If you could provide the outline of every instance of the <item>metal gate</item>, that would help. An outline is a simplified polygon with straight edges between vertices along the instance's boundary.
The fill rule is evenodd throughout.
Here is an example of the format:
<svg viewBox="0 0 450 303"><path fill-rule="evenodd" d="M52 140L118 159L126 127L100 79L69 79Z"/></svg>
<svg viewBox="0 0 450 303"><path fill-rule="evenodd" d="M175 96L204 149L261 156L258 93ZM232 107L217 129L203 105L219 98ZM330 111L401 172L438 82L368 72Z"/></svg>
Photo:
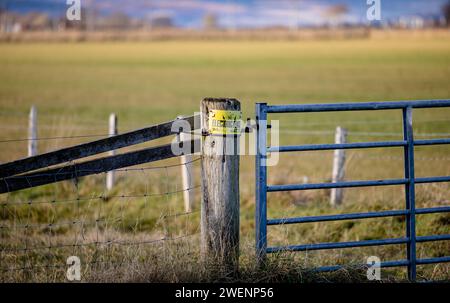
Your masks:
<svg viewBox="0 0 450 303"><path fill-rule="evenodd" d="M286 251L300 251L333 249L400 244L405 244L407 249L406 259L402 260L381 262L381 267L395 267L406 266L408 270L408 278L412 281L416 280L416 265L450 262L450 256L421 259L416 258L416 243L450 240L450 234L421 236L416 236L416 216L425 214L450 212L450 206L429 208L415 208L415 184L442 182L450 182L450 176L422 177L416 179L414 171L414 147L418 146L450 144L450 138L441 139L413 140L413 109L424 108L450 107L450 100L436 100L434 101L417 101L360 103L297 105L268 105L264 103L256 103L257 139L256 164L256 249L258 260L263 263L267 253L272 253ZM282 152L317 151L343 149L356 149L377 148L404 147L404 178L367 181L350 181L331 183L276 185L267 185L267 153ZM267 115L271 113L298 113L321 112L350 111L373 111L375 110L402 110L403 116L403 140L397 141L334 144L325 144L290 146L275 146L267 147ZM273 219L267 219L267 193L288 191L303 190L360 187L386 186L391 185L405 185L406 209L399 210L304 217ZM369 240L349 242L308 244L277 247L268 247L267 240L267 225L295 224L331 221L389 217L406 216L406 228L404 237L378 240ZM337 270L343 267L338 265L317 268L322 271L330 271Z"/></svg>

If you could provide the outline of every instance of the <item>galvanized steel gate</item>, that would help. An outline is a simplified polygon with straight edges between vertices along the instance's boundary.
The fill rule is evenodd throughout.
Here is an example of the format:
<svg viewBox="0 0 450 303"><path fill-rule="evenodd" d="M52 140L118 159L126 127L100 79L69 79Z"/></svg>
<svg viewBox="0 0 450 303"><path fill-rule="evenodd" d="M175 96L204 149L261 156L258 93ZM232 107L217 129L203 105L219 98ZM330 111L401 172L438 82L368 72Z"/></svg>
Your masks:
<svg viewBox="0 0 450 303"><path fill-rule="evenodd" d="M282 105L272 106L262 103L256 103L257 139L256 166L256 247L257 256L260 262L264 261L267 253L272 253L284 251L302 251L399 244L406 244L407 250L407 256L405 260L390 261L382 262L380 267L393 267L406 266L408 270L408 276L411 281L416 281L416 265L450 262L450 256L434 258L418 259L416 255L416 243L425 242L450 240L450 234L421 236L416 236L416 215L450 212L450 206L429 208L415 208L415 184L442 182L450 182L450 176L428 177L416 178L414 172L414 146L450 144L450 138L440 139L414 140L412 117L413 109L420 108L450 107L450 100L437 100L430 101L386 102L301 105ZM267 168L266 164L268 152L288 152L348 149L380 148L383 147L404 147L404 178L367 181L349 181L333 183L279 185L267 185ZM395 110L403 110L403 140L399 141L356 143L267 147L267 114L272 113L297 113L320 112L350 111ZM405 185L406 209L387 211L291 218L273 219L267 219L267 192L339 188L378 186L388 186L391 185ZM406 226L405 237L377 240L331 243L325 243L272 247L267 247L267 225L275 225L290 224L387 217L406 216ZM317 269L323 271L334 271L343 266L328 266Z"/></svg>

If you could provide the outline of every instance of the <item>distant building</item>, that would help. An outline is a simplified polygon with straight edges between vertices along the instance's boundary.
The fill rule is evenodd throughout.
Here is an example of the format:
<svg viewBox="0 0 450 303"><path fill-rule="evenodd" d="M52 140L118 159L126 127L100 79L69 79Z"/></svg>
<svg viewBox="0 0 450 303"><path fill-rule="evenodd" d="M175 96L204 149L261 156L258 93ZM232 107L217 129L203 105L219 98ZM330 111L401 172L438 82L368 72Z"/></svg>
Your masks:
<svg viewBox="0 0 450 303"><path fill-rule="evenodd" d="M398 27L406 29L422 29L426 27L430 27L434 26L434 23L431 17L430 18L426 18L421 16L404 16L399 18L398 23Z"/></svg>
<svg viewBox="0 0 450 303"><path fill-rule="evenodd" d="M100 18L98 16L95 20L95 28L103 30L126 30L130 28L131 22L130 18L125 14L121 12L116 12L108 16Z"/></svg>
<svg viewBox="0 0 450 303"><path fill-rule="evenodd" d="M13 32L13 31L18 29L19 28L15 25L18 23L18 16L5 10L0 10L0 32L4 32L8 33Z"/></svg>
<svg viewBox="0 0 450 303"><path fill-rule="evenodd" d="M50 18L47 14L35 13L31 13L27 15L26 15L24 20L24 24L23 25L26 30L37 31L42 31L52 29L52 22Z"/></svg>
<svg viewBox="0 0 450 303"><path fill-rule="evenodd" d="M39 13L30 13L25 15L21 15L6 11L2 11L0 14L0 31L10 33L16 33L24 31L39 31L50 30L53 28L53 24L52 20L48 15Z"/></svg>

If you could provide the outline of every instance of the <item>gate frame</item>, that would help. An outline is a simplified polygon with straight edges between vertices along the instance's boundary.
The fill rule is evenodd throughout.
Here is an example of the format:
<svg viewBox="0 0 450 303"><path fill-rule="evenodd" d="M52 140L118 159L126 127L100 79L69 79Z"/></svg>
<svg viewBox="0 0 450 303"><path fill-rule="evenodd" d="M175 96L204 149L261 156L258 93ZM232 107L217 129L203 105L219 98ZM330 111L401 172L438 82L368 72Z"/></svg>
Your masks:
<svg viewBox="0 0 450 303"><path fill-rule="evenodd" d="M416 236L416 215L436 213L445 213L450 212L450 206L416 209L415 202L415 184L443 182L450 182L450 176L416 178L414 171L414 146L445 145L450 144L450 138L438 139L414 140L413 131L413 108L427 108L450 107L450 100L425 100L419 101L382 102L325 104L268 105L264 103L256 103L257 142L256 147L256 177L256 210L255 217L257 262L262 265L265 261L267 253L273 253L285 251L300 251L358 247L403 244L407 246L407 258L403 260L382 262L380 267L395 267L406 266L408 270L408 278L411 282L416 280L416 265L450 262L450 256L433 258L417 259L416 252L416 243L450 240L450 234L423 236ZM369 181L350 181L330 183L279 185L267 185L267 152L292 152L326 150L379 148L381 147L404 147L404 171L405 177L401 179L389 179ZM267 114L272 113L297 113L320 112L351 111L395 110L402 110L403 134L403 141L366 142L362 143L327 144L267 147ZM404 185L406 205L404 210L399 210L305 217L274 219L267 219L267 193L298 190L361 187L376 186L389 186L392 185ZM395 216L406 216L406 237L389 239L346 242L310 244L279 247L267 247L267 225L276 225L362 219ZM317 268L318 271L333 271L344 267L338 265Z"/></svg>

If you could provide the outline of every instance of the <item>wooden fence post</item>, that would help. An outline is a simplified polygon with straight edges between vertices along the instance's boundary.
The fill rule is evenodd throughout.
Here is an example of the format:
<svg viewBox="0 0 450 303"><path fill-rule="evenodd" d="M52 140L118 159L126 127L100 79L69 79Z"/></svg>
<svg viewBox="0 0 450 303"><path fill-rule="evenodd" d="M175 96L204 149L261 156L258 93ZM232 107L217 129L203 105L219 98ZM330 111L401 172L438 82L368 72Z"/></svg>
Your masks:
<svg viewBox="0 0 450 303"><path fill-rule="evenodd" d="M239 134L220 134L217 130L212 133L212 123L210 126L210 116L217 115L211 122L216 126L230 118L218 119L218 114L231 116L240 114L240 102L235 99L217 99L207 98L202 101L201 105L202 153L201 166L202 188L201 223L201 252L205 260L212 261L222 270L233 271L238 270L239 244L239 205L240 201L239 192ZM239 124L239 133L241 129Z"/></svg>
<svg viewBox="0 0 450 303"><path fill-rule="evenodd" d="M345 150L341 149L334 150L333 166L332 175L332 183L340 182L344 180L345 172ZM336 206L341 204L343 199L343 188L333 188L331 191L331 197L330 202L331 206ZM336 128L335 141L336 144L341 144L346 143L347 139L347 130L339 126Z"/></svg>
<svg viewBox="0 0 450 303"><path fill-rule="evenodd" d="M118 134L117 122L117 118L116 114L112 113L109 118L109 138ZM108 191L112 190L114 186L115 180L115 172L113 171L108 171L106 177L106 187ZM110 150L109 155L113 156L116 154L115 150Z"/></svg>
<svg viewBox="0 0 450 303"><path fill-rule="evenodd" d="M28 149L28 157L31 157L37 155L37 145L38 143L36 139L37 139L37 110L35 106L33 105L30 110L29 118L29 122Z"/></svg>
<svg viewBox="0 0 450 303"><path fill-rule="evenodd" d="M182 179L182 185L184 200L185 212L188 213L192 212L192 207L194 199L194 192L193 188L194 186L193 163L192 164L193 157L191 153L187 155L181 155L180 160ZM179 139L182 143L184 141L189 141L191 140L190 136L186 133L180 132L179 135ZM182 116L177 117L180 119L185 118Z"/></svg>

